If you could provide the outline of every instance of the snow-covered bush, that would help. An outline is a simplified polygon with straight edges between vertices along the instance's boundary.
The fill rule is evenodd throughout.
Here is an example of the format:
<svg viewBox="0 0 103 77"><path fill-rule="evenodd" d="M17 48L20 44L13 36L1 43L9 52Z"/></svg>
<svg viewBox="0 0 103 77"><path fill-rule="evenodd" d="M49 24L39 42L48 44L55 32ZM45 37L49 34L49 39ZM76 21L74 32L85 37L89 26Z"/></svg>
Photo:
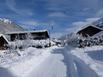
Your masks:
<svg viewBox="0 0 103 77"><path fill-rule="evenodd" d="M90 36L86 37L83 37L80 35L73 33L69 33L71 34L65 35L65 39L64 36L62 40L66 46L67 45L68 45L81 48L93 46L98 45L103 45L103 36L89 37ZM63 44L63 43L62 42L62 44Z"/></svg>
<svg viewBox="0 0 103 77"><path fill-rule="evenodd" d="M50 47L51 46L51 42L50 39L39 40L27 39L25 40L17 40L13 42L10 43L9 48L11 50L17 50L15 49L23 50L29 47L42 48Z"/></svg>
<svg viewBox="0 0 103 77"><path fill-rule="evenodd" d="M98 45L103 45L103 36L96 36L98 37L94 37L82 39L78 39L78 47L83 48L84 47L88 47Z"/></svg>
<svg viewBox="0 0 103 77"><path fill-rule="evenodd" d="M64 44L62 43L65 43L61 40L56 38L52 38L51 41L51 46L64 46Z"/></svg>
<svg viewBox="0 0 103 77"><path fill-rule="evenodd" d="M61 41L63 41L62 44L74 46L77 46L78 39L81 37L79 36L78 35L74 33L69 33L71 34L65 35L65 38Z"/></svg>

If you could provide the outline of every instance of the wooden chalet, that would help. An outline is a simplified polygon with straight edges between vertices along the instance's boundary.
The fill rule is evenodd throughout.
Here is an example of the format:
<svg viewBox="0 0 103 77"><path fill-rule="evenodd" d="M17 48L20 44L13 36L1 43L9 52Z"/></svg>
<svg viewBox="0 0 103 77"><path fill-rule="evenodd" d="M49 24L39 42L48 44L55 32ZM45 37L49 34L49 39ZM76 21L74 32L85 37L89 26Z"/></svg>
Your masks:
<svg viewBox="0 0 103 77"><path fill-rule="evenodd" d="M101 28L91 25L89 26L88 26L78 31L77 34L81 35L82 37L86 37L90 36L91 37L100 32L103 31Z"/></svg>
<svg viewBox="0 0 103 77"><path fill-rule="evenodd" d="M48 39L49 37L48 31L46 30L39 30L35 31L19 31L11 32L7 32L6 34L11 42L12 41L13 41L17 39L20 40L25 40L29 38L30 38L34 40Z"/></svg>

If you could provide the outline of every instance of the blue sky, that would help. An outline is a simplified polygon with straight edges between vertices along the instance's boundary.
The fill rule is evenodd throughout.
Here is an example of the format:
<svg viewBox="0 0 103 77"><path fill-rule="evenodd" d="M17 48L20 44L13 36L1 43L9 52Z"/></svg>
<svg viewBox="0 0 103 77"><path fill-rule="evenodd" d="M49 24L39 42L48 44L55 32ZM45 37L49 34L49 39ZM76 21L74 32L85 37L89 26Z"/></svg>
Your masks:
<svg viewBox="0 0 103 77"><path fill-rule="evenodd" d="M72 26L74 23L84 21L85 19L92 18L102 17L103 15L103 0L0 0L0 17L3 17L8 18L25 27L25 28L32 29L47 29L52 32L52 35L56 37L68 32L68 31ZM53 26L53 30L51 30L51 25Z"/></svg>

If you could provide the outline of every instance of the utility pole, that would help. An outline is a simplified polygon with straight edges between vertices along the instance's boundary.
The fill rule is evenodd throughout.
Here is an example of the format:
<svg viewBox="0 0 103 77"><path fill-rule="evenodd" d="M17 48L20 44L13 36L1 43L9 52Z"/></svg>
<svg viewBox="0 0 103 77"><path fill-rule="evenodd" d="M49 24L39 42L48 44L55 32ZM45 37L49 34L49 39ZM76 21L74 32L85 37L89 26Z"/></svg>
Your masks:
<svg viewBox="0 0 103 77"><path fill-rule="evenodd" d="M51 21L49 25L50 27L50 35L53 30L53 27L55 23L53 22L55 21Z"/></svg>

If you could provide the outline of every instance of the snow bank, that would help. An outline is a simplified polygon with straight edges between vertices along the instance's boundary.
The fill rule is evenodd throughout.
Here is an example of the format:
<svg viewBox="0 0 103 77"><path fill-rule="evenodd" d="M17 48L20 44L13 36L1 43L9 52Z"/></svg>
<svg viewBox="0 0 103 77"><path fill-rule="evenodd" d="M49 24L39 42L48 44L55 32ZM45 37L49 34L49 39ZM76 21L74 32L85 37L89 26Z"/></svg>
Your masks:
<svg viewBox="0 0 103 77"><path fill-rule="evenodd" d="M103 46L94 46L92 47L81 48L83 49L79 48L77 48L71 51L73 55L74 55L78 58L80 59L86 64L94 71L100 76L98 77L103 77L103 57L99 55L101 55L102 52L103 54ZM99 61L98 59L102 59L102 61ZM99 58L97 59L95 58Z"/></svg>
<svg viewBox="0 0 103 77"><path fill-rule="evenodd" d="M42 62L49 56L50 52L51 50L52 52L52 49L56 48L54 47L41 49L37 49L32 47L27 48L24 52L23 50L21 53L23 55L19 56L14 54L15 53L9 54L4 55L6 54L2 54L3 57L1 58L6 62L1 63L0 65L5 68L8 69L9 69L9 71L13 74L18 77L24 77L29 74L32 70Z"/></svg>

